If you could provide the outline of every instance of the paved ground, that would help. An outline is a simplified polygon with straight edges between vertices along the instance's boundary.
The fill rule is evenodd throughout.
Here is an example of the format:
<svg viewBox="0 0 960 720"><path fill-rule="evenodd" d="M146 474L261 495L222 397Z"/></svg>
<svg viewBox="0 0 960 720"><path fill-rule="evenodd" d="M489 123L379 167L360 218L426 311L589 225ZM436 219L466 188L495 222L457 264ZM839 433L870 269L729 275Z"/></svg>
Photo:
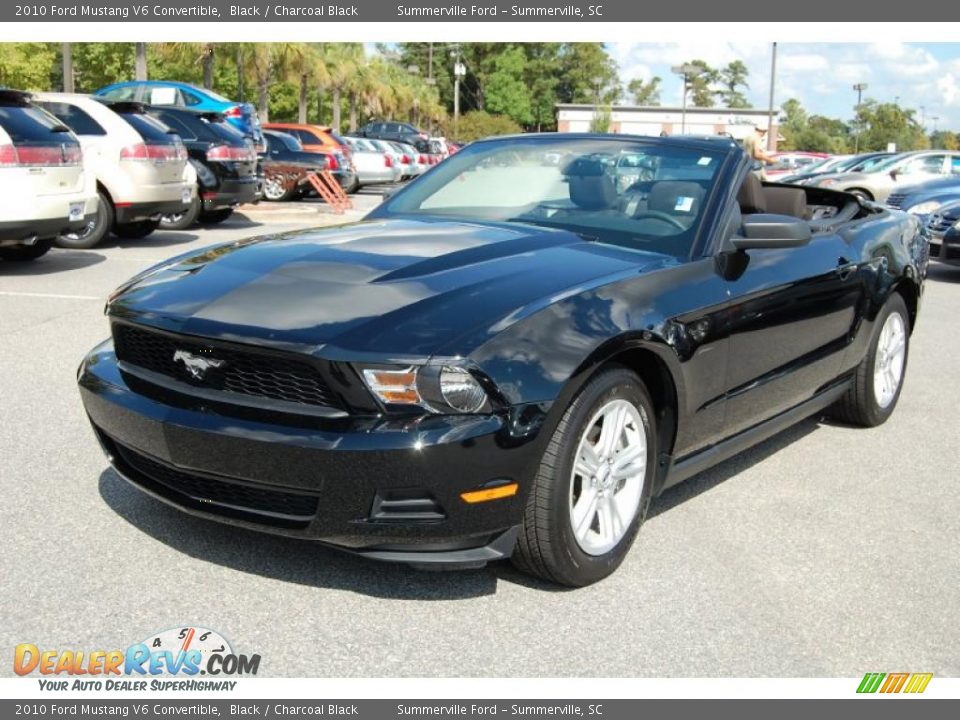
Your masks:
<svg viewBox="0 0 960 720"><path fill-rule="evenodd" d="M960 505L956 453L960 379L960 334L956 331L960 270L934 267L916 334L903 399L891 422L871 432L811 420L660 497L631 555L616 576L592 588L564 592L527 579L505 565L467 574L426 574L354 559L302 542L273 538L192 519L137 493L110 471L86 424L74 383L80 356L108 333L102 312L104 296L122 280L157 260L208 243L263 232L265 227L233 219L219 229L160 234L140 242L116 242L91 251L55 251L31 265L0 265L0 395L4 417L0 430L0 524L6 532L0 562L0 649L28 641L52 648L121 648L155 631L192 622L222 631L240 651L262 653L262 674L281 676L859 676L867 670L931 671L938 675L960 675ZM268 230L288 229L277 214ZM0 662L0 674L11 674L11 665Z"/></svg>

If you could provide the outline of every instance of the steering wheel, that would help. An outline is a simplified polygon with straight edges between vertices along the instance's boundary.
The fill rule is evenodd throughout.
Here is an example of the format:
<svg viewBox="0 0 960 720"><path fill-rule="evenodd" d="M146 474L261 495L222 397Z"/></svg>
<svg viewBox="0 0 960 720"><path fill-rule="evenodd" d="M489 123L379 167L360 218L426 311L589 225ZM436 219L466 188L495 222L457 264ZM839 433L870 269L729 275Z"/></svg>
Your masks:
<svg viewBox="0 0 960 720"><path fill-rule="evenodd" d="M643 219L648 218L660 220L669 224L684 232L687 228L679 219L665 212L653 210L648 210L640 212L633 216L633 219Z"/></svg>

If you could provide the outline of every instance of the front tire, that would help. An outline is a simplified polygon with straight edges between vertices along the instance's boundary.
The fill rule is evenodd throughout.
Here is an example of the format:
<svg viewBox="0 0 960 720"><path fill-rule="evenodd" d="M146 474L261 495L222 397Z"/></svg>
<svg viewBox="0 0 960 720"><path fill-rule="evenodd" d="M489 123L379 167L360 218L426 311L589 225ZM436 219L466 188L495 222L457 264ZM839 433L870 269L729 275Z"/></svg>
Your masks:
<svg viewBox="0 0 960 720"><path fill-rule="evenodd" d="M263 194L264 199L274 202L280 202L290 200L296 192L296 188L287 188L284 183L283 179L279 176L266 176L264 179Z"/></svg>
<svg viewBox="0 0 960 720"><path fill-rule="evenodd" d="M620 366L611 366L591 380L568 407L547 447L526 504L523 525L512 562L523 571L562 585L581 587L602 580L617 569L631 547L643 521L650 502L657 452L654 408L647 389L635 374Z"/></svg>
<svg viewBox="0 0 960 720"><path fill-rule="evenodd" d="M32 246L22 245L17 246L0 248L0 260L19 262L32 261L46 254L53 247L53 240L47 239L39 239Z"/></svg>
<svg viewBox="0 0 960 720"><path fill-rule="evenodd" d="M875 427L885 422L894 411L901 392L908 359L910 328L909 314L903 297L895 291L879 312L875 325L875 335L864 358L856 369L852 384L846 393L832 408L831 415L841 421L865 427Z"/></svg>

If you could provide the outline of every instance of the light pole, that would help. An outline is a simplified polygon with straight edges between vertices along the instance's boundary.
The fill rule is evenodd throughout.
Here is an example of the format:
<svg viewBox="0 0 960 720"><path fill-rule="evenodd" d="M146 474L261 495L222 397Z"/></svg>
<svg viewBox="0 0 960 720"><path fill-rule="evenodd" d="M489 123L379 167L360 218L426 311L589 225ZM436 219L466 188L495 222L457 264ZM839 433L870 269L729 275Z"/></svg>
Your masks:
<svg viewBox="0 0 960 720"><path fill-rule="evenodd" d="M703 69L696 65L689 63L672 67L671 71L675 74L682 76L683 80L682 114L681 127L681 135L685 134L686 109L688 88L690 79L699 75L703 72Z"/></svg>
<svg viewBox="0 0 960 720"><path fill-rule="evenodd" d="M933 122L933 134L935 135L937 132L937 123L940 118L940 117L935 115L931 115L929 119Z"/></svg>
<svg viewBox="0 0 960 720"><path fill-rule="evenodd" d="M458 130L458 124L460 108L460 86L461 78L466 75L466 68L462 61L459 47L451 52L451 56L454 60L454 131L455 137Z"/></svg>
<svg viewBox="0 0 960 720"><path fill-rule="evenodd" d="M771 67L770 90L769 96L768 117L767 146L767 151L772 151L775 149L776 139L773 132L774 118L775 85L776 71L777 43L773 41L772 46Z"/></svg>
<svg viewBox="0 0 960 720"><path fill-rule="evenodd" d="M859 151L860 120L859 115L862 99L862 92L867 89L868 85L865 83L858 83L853 86L853 90L857 92L857 101L856 108L857 116L855 120L855 153L856 155Z"/></svg>

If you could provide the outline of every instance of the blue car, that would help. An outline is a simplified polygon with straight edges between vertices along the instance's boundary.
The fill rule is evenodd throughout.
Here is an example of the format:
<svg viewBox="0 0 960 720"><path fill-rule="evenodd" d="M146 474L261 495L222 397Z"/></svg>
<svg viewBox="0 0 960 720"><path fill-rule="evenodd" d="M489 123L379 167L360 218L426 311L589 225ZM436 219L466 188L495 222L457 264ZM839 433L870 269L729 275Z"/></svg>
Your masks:
<svg viewBox="0 0 960 720"><path fill-rule="evenodd" d="M95 91L94 95L113 101L137 101L153 106L162 106L184 108L196 111L215 112L224 115L228 122L259 145L263 143L261 124L254 105L250 103L239 103L228 99L210 90L203 89L187 83L172 81L128 81L109 85Z"/></svg>
<svg viewBox="0 0 960 720"><path fill-rule="evenodd" d="M947 177L905 187L894 192L888 197L886 204L891 207L916 215L924 224L930 216L946 205L960 200L960 174L955 174ZM955 173L960 173L960 164L952 166Z"/></svg>

